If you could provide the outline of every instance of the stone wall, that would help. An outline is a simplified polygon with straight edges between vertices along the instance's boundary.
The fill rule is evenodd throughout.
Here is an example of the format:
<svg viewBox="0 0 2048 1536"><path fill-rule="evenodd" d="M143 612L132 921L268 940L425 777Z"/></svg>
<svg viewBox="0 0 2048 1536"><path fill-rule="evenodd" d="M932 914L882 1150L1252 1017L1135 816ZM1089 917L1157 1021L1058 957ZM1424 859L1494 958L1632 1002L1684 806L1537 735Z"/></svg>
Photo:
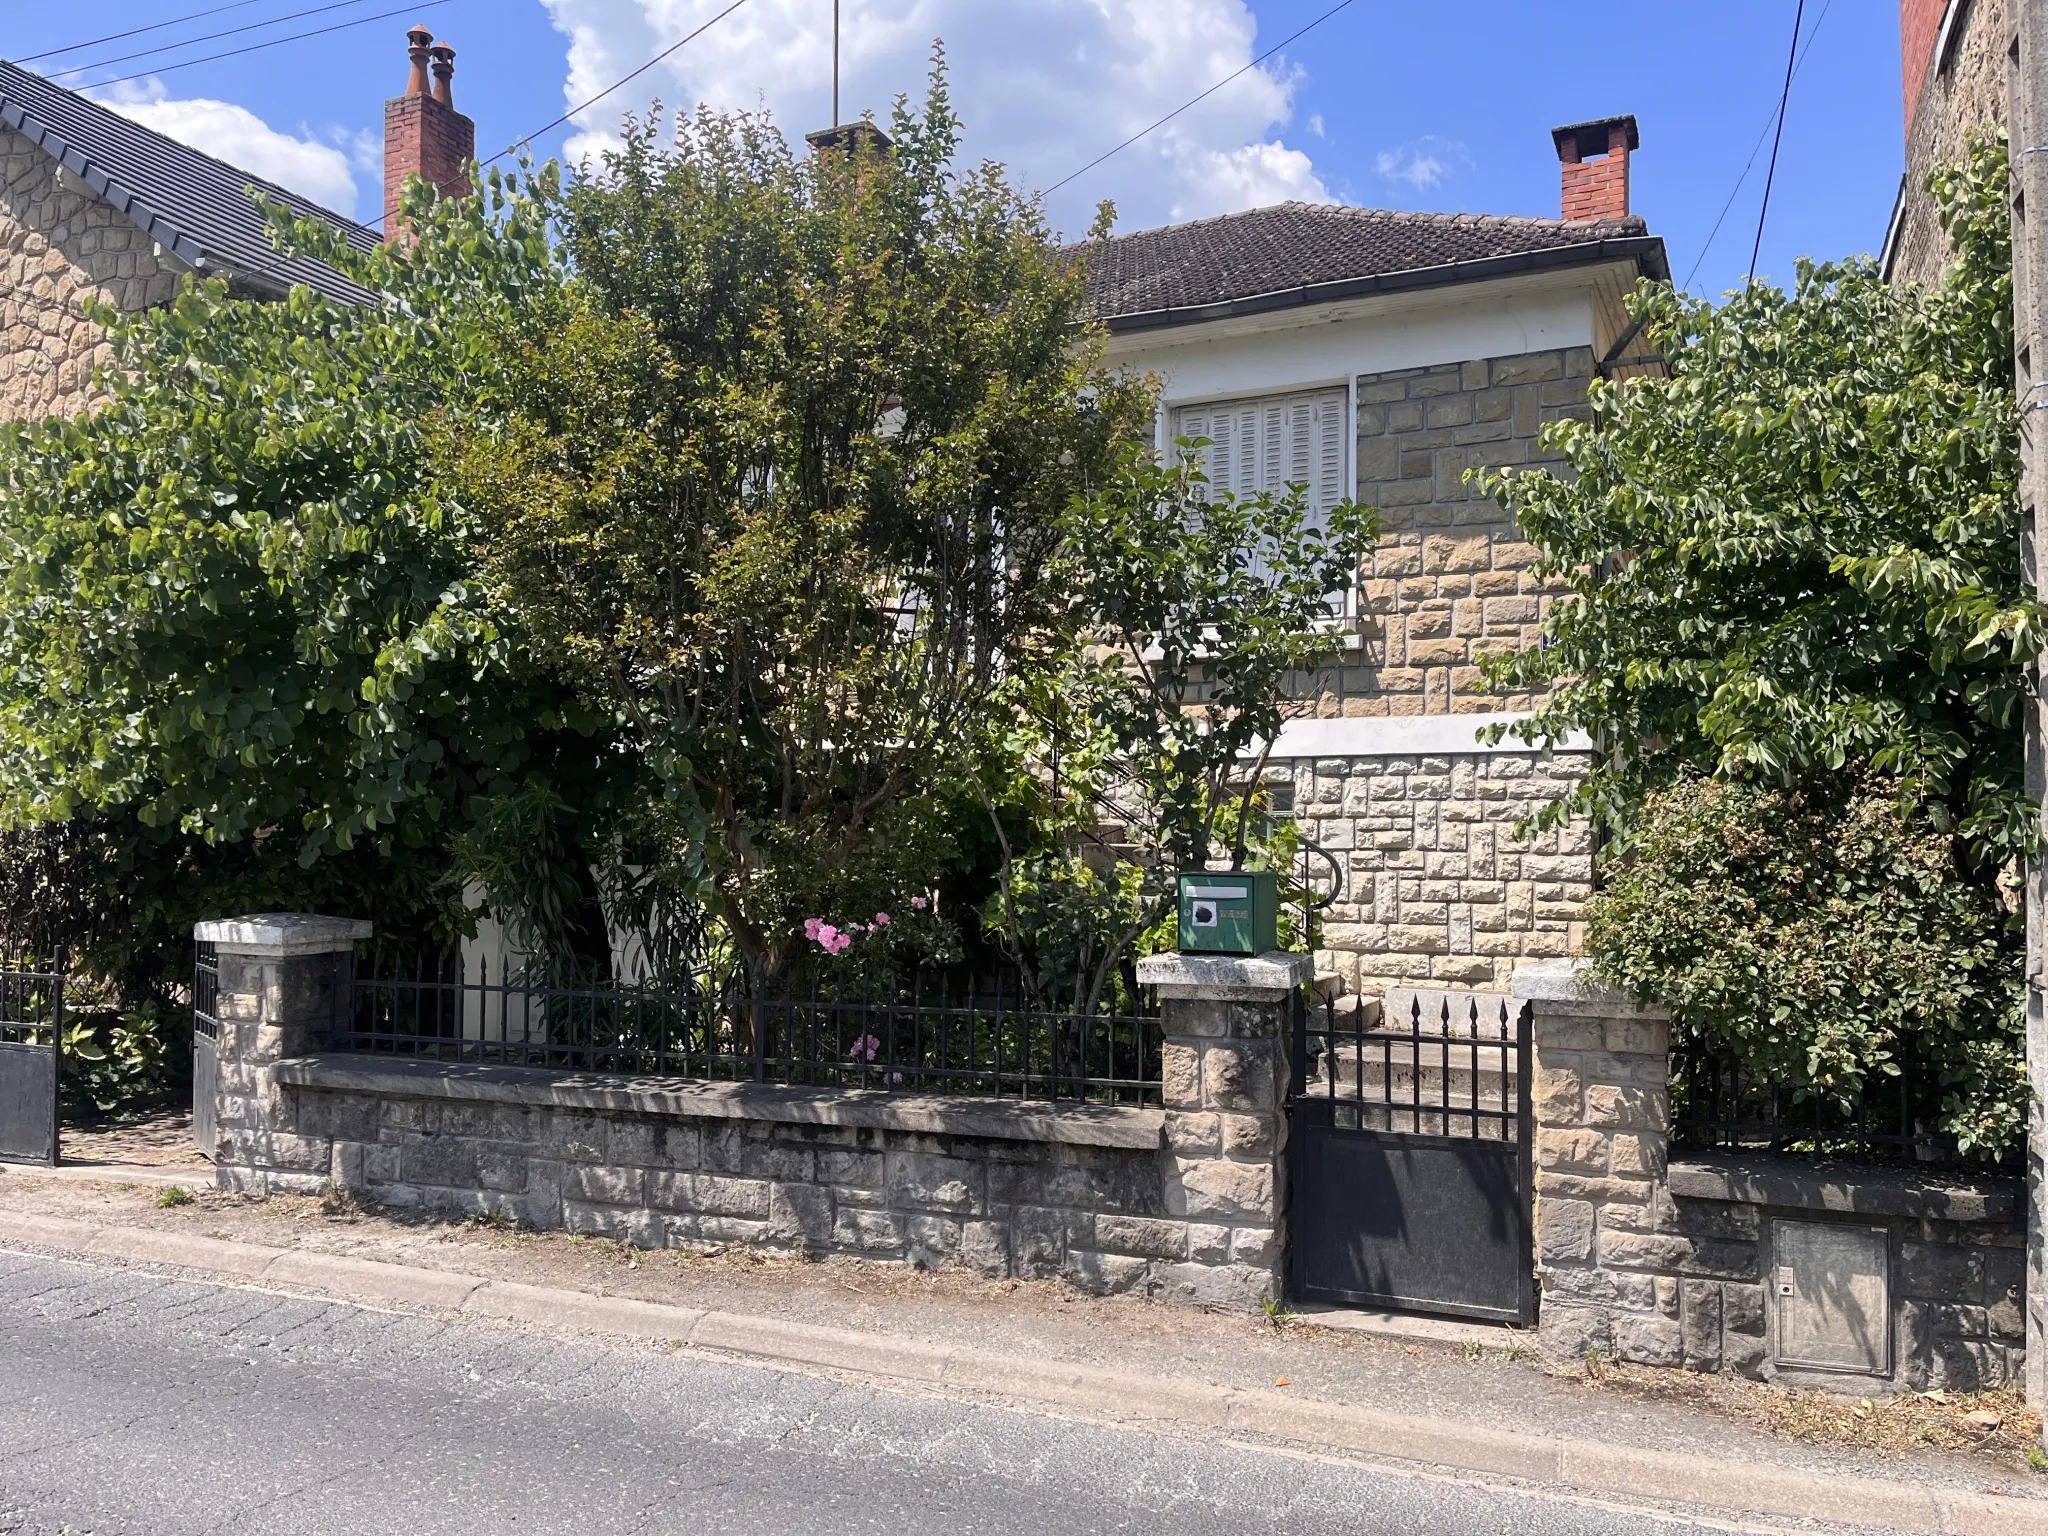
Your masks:
<svg viewBox="0 0 2048 1536"><path fill-rule="evenodd" d="M1515 992L1533 1003L1536 1212L1543 1348L1555 1358L1578 1359L1593 1351L1637 1363L1803 1381L1842 1388L1975 1389L2016 1381L2023 1362L2024 1225L2019 1180L1957 1178L1784 1158L1707 1154L1672 1157L1669 1150L1668 1024L1662 1015L1583 988L1572 965L1527 966L1515 976ZM1790 1247L1796 1237L1810 1249L1817 1234L1823 1247L1839 1239L1869 1255L1865 1270L1802 1270ZM1838 1351L1839 1364L1815 1366L1816 1334L1821 1352Z"/></svg>
<svg viewBox="0 0 2048 1536"><path fill-rule="evenodd" d="M1324 914L1318 970L1339 975L1351 990L1370 993L1424 980L1504 990L1518 960L1575 954L1582 941L1581 908L1591 893L1593 845L1590 828L1581 821L1526 839L1514 835L1514 822L1573 790L1588 768L1586 754L1473 753L1296 761L1270 774L1305 834L1346 862L1346 890Z"/></svg>
<svg viewBox="0 0 2048 1536"><path fill-rule="evenodd" d="M19 134L0 126L0 420L78 414L93 402L92 373L112 360L101 329L82 317L79 302L90 295L126 311L169 301L186 266L173 255L158 255L150 237Z"/></svg>
<svg viewBox="0 0 2048 1536"><path fill-rule="evenodd" d="M1987 124L2003 126L2009 122L2010 70L2007 53L2013 30L2007 0L1954 0L1964 8L1948 69L1942 70L1930 43L1907 136L1905 206L1892 261L1892 278L1899 283L1937 284L1950 258L1949 244L1939 224L1935 203L1924 189L1929 173L1964 159L1969 135Z"/></svg>
<svg viewBox="0 0 2048 1536"><path fill-rule="evenodd" d="M350 983L350 948L367 925L291 915L199 924L197 938L218 948L219 1058L217 1184L250 1194L314 1192L333 1185L382 1204L451 1213L499 1212L526 1225L603 1235L647 1246L737 1243L930 1264L961 1263L996 1276L1065 1278L1079 1287L1249 1308L1277 1295L1283 1245L1284 1049L1293 993L1309 976L1305 956L1157 956L1140 963L1140 979L1162 997L1161 1108L549 1072L528 1068L322 1053Z"/></svg>
<svg viewBox="0 0 2048 1536"><path fill-rule="evenodd" d="M1387 529L1370 559L1360 596L1361 646L1340 666L1298 686L1306 711L1322 717L1372 718L1526 709L1528 699L1487 694L1479 680L1478 657L1535 643L1543 609L1559 589L1529 574L1537 554L1497 503L1464 482L1467 470L1555 462L1537 442L1543 426L1565 415L1583 415L1594 362L1589 348L1571 348L1359 376L1355 493L1359 501L1379 508Z"/></svg>
<svg viewBox="0 0 2048 1536"><path fill-rule="evenodd" d="M1279 811L1297 816L1305 834L1345 861L1347 890L1327 913L1317 968L1363 993L1418 980L1504 989L1516 960L1570 954L1578 945L1578 910L1592 890L1592 839L1583 824L1520 840L1512 824L1573 787L1588 768L1583 752L1546 760L1525 749L1481 749L1460 717L1527 711L1531 697L1488 693L1480 677L1480 658L1538 643L1544 610L1561 588L1531 574L1537 554L1497 503L1465 482L1468 470L1557 462L1539 444L1541 430L1560 417L1583 414L1594 362L1590 348L1565 348L1357 377L1356 496L1380 509L1387 526L1362 582L1357 642L1341 663L1297 684L1298 713L1355 736L1356 745L1300 754L1284 735L1268 777ZM1375 739L1433 719L1440 724L1427 748L1375 748Z"/></svg>
<svg viewBox="0 0 2048 1536"><path fill-rule="evenodd" d="M1249 1275L1232 1267L1247 1251L1217 1203L1172 1209L1159 1110L1062 1117L1003 1113L1019 1106L960 1105L713 1084L618 1082L509 1068L456 1068L314 1056L286 1067L304 1179L333 1183L379 1205L447 1213L496 1212L525 1226L614 1238L647 1248L727 1244L935 1265L963 1264L993 1276L1066 1279L1084 1288L1252 1302L1263 1294L1270 1264Z"/></svg>

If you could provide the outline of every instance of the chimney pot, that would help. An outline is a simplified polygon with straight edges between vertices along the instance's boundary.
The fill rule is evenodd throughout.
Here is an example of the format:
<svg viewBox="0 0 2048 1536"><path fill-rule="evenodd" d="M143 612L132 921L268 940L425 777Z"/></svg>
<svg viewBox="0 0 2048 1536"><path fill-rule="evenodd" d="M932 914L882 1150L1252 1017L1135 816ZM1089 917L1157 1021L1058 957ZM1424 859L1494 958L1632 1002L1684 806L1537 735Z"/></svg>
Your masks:
<svg viewBox="0 0 2048 1536"><path fill-rule="evenodd" d="M405 94L385 102L385 240L396 243L410 239L401 212L404 187L414 175L432 183L445 198L464 199L473 193L464 171L474 156L475 134L473 121L453 109L451 84L455 51L447 42L435 43L427 29L416 25L407 34L413 76Z"/></svg>
<svg viewBox="0 0 2048 1536"><path fill-rule="evenodd" d="M452 78L456 53L452 46L444 39L434 44L431 49L434 99L452 108Z"/></svg>
<svg viewBox="0 0 2048 1536"><path fill-rule="evenodd" d="M1627 217L1630 211L1629 157L1639 146L1639 132L1632 114L1553 128L1553 141L1562 167L1561 218L1566 221L1612 220Z"/></svg>
<svg viewBox="0 0 2048 1536"><path fill-rule="evenodd" d="M430 94L428 64L432 34L427 28L416 24L407 34L411 71L405 95L410 96L426 96Z"/></svg>

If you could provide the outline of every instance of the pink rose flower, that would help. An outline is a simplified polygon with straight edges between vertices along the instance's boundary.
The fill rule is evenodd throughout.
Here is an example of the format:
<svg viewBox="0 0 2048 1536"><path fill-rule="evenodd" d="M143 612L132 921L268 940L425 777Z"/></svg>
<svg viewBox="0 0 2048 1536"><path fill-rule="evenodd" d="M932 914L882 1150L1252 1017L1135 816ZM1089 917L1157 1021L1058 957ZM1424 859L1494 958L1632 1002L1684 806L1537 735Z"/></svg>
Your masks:
<svg viewBox="0 0 2048 1536"><path fill-rule="evenodd" d="M877 928L889 926L891 919L887 912L877 912L873 919L873 926Z"/></svg>
<svg viewBox="0 0 2048 1536"><path fill-rule="evenodd" d="M921 911L925 909L928 904L926 898L922 896L916 896L911 898L910 903L913 909Z"/></svg>
<svg viewBox="0 0 2048 1536"><path fill-rule="evenodd" d="M806 938L813 941L817 941L822 925L822 920L816 917L806 918L804 925L804 933Z"/></svg>

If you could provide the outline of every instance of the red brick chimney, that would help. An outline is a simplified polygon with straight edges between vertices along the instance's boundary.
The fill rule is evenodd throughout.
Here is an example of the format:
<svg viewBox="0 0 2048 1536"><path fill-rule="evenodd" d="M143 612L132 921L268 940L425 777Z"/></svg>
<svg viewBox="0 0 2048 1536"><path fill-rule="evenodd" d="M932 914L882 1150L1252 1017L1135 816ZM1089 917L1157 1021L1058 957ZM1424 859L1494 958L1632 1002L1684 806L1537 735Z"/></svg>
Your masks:
<svg viewBox="0 0 2048 1536"><path fill-rule="evenodd" d="M1637 123L1631 114L1553 129L1553 138L1562 167L1562 219L1569 221L1619 219L1630 213L1629 156L1640 145Z"/></svg>
<svg viewBox="0 0 2048 1536"><path fill-rule="evenodd" d="M467 197L472 191L462 169L474 156L475 132L473 121L452 108L452 90L455 50L444 41L437 44L428 30L417 25L407 33L411 71L405 94L387 101L385 119L385 239L391 242L405 237L400 210L406 180L416 175L435 185L445 197Z"/></svg>

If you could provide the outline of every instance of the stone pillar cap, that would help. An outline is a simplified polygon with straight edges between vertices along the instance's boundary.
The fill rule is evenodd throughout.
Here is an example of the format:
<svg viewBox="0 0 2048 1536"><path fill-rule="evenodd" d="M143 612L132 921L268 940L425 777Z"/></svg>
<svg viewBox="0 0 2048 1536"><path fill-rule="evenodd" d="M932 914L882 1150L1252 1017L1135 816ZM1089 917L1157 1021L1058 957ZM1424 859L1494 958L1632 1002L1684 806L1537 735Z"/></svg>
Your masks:
<svg viewBox="0 0 2048 1536"><path fill-rule="evenodd" d="M1512 976L1510 996L1519 999L1597 1006L1604 1015L1624 1014L1652 1018L1667 1017L1664 1008L1639 1004L1624 991L1593 981L1590 962L1580 958L1525 960L1518 963Z"/></svg>
<svg viewBox="0 0 2048 1536"><path fill-rule="evenodd" d="M369 921L310 914L255 914L238 918L201 921L194 925L194 940L211 943L223 951L281 957L345 952L372 935L373 925Z"/></svg>
<svg viewBox="0 0 2048 1536"><path fill-rule="evenodd" d="M1170 952L1140 959L1136 967L1139 984L1159 987L1162 996L1230 1001L1262 1001L1283 998L1312 978L1313 962L1307 954L1277 951L1251 956Z"/></svg>

